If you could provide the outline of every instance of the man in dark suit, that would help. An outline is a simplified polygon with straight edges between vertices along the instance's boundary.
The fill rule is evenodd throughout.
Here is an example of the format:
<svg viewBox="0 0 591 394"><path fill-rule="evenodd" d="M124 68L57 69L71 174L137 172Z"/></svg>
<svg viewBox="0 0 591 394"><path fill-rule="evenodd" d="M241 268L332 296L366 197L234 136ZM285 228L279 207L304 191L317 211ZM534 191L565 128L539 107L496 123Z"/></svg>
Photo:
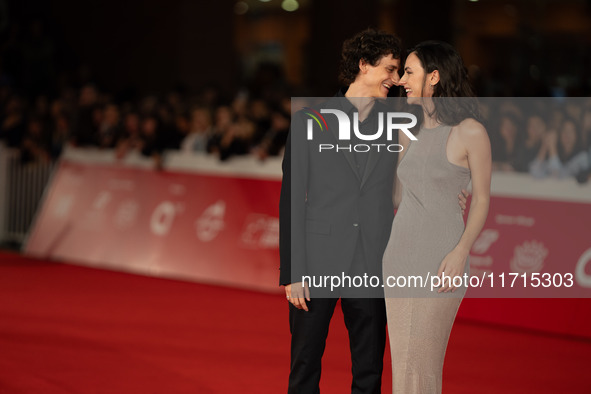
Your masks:
<svg viewBox="0 0 591 394"><path fill-rule="evenodd" d="M283 177L280 205L280 284L284 286L289 305L290 328L292 336L289 393L313 394L319 392L321 362L330 321L339 297L349 335L353 377L351 393L380 393L386 335L386 317L382 288L353 288L346 286L334 289L303 282L302 276L374 276L381 279L382 256L388 240L393 218L392 190L398 154L394 151L385 151L385 145L397 144L397 130L392 135L393 140L388 140L385 132L375 141L363 141L353 131L353 121L357 112L359 132L365 136L376 133L380 113L387 110L376 98L386 98L390 89L399 81L401 50L400 40L393 35L373 30L365 30L343 44L341 80L349 87L319 107L294 114L283 163ZM339 140L340 129L335 110L351 119L350 141ZM381 151L357 152L346 145L383 144ZM308 127L316 125L307 121L313 116L323 115L324 128L316 127L309 136ZM327 109L334 111L321 113Z"/></svg>

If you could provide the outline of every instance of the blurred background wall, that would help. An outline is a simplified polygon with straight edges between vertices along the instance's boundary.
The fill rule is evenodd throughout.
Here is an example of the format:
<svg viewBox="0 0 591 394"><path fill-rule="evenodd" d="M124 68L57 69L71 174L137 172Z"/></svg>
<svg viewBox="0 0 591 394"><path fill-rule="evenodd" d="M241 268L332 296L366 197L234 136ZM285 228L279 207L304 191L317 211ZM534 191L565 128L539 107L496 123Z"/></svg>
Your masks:
<svg viewBox="0 0 591 394"><path fill-rule="evenodd" d="M295 95L332 95L338 84L337 71L342 41L360 30L371 26L398 34L408 47L426 39L438 39L450 42L460 50L481 96L587 96L591 91L591 77L585 72L591 68L591 0L441 0L434 2L411 0L378 0L356 1L328 0L286 0L196 1L190 0L146 1L106 0L99 2L83 2L71 0L0 0L1 71L3 82L21 87L31 94L54 91L65 85L79 86L89 81L97 83L101 89L120 96L163 92L174 89L196 90L208 86L217 86L230 93L244 85L263 90L269 86L288 89Z"/></svg>

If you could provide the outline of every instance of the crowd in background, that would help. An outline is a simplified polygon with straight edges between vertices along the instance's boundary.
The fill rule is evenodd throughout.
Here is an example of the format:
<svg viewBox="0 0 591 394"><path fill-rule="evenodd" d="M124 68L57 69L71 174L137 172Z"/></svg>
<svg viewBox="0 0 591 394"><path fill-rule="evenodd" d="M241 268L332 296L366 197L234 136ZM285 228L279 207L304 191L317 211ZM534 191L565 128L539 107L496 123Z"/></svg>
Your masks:
<svg viewBox="0 0 591 394"><path fill-rule="evenodd" d="M290 122L290 97L267 99L252 97L245 91L240 91L227 101L221 97L219 91L213 88L205 89L200 93L189 98L177 91L172 91L163 97L145 96L133 101L116 102L107 94L98 90L93 84L86 84L78 91L66 88L58 97L39 95L29 100L5 87L0 90L0 138L7 146L21 149L23 162L57 160L67 143L77 147L92 147L115 150L117 158L122 158L133 152L155 159L158 167L162 167L163 153L169 150L180 151L188 153L203 152L218 156L222 161L236 155L254 154L263 161L266 157L279 155L286 141Z"/></svg>
<svg viewBox="0 0 591 394"><path fill-rule="evenodd" d="M100 91L93 84L86 84L78 90L66 89L57 97L39 95L30 101L5 86L0 89L0 138L7 146L20 149L23 162L56 160L67 144L79 147L92 147L115 150L116 158L123 158L133 152L155 159L157 169L163 167L163 155L165 151L200 152L215 155L221 160L227 160L233 156L251 154L262 160L268 157L281 155L288 135L291 109L289 97L278 95L265 99L251 96L246 90L239 91L229 99L223 99L216 88L204 88L200 93L189 97L174 90L162 97L145 96L135 100L115 102L110 95ZM540 98L524 100L506 98L482 101L483 119L491 138L494 169L500 171L528 172L535 177L575 177L580 183L588 180L591 167L591 99L558 99Z"/></svg>
<svg viewBox="0 0 591 394"><path fill-rule="evenodd" d="M529 172L535 178L555 177L559 178L574 177L582 184L589 179L591 168L591 98L530 98L528 99L482 99L483 107L487 121L486 125L491 139L493 159L493 169L503 171Z"/></svg>
<svg viewBox="0 0 591 394"><path fill-rule="evenodd" d="M225 160L236 155L252 154L263 160L267 157L279 155L285 143L290 123L290 101L285 86L281 86L281 76L274 76L275 68L259 67L259 71L244 88L232 93L225 92L211 84L198 91L190 91L179 81L178 87L165 94L139 94L135 86L119 87L118 92L99 86L100 73L94 74L92 67L78 62L70 51L64 49L64 40L55 37L55 32L43 17L35 16L22 20L14 13L12 23L0 24L0 141L9 147L20 149L23 162L57 160L66 145L115 150L117 159L135 153L154 158L157 168L165 167L165 151L206 152Z"/></svg>
<svg viewBox="0 0 591 394"><path fill-rule="evenodd" d="M193 93L181 87L162 95L140 95L132 89L132 93L111 92L97 86L91 68L83 65L69 67L70 61L57 62L60 44L47 29L42 19L35 18L19 27L18 21L13 21L0 35L0 141L10 147L20 149L23 163L56 160L67 145L114 150L118 159L134 153L153 158L157 168L165 168L166 151L204 152L226 161L236 155L254 155L260 159L281 155L288 135L291 113L289 88L279 65L261 63L243 89L228 94L211 85ZM580 182L588 181L591 164L591 99L533 99L527 101L507 99L483 100L483 120L491 138L494 170L528 172L535 177L574 177Z"/></svg>
<svg viewBox="0 0 591 394"><path fill-rule="evenodd" d="M20 149L23 163L56 160L66 145L114 150L118 159L134 153L154 158L157 168L165 168L165 151L205 152L225 160L237 155L253 154L263 161L266 157L281 155L288 133L291 113L289 88L280 65L261 63L250 78L243 78L246 87L230 94L210 85L195 93L181 87L160 95L138 95L132 87L132 94L107 91L95 84L98 74L93 75L91 68L66 55L68 51L63 50L63 39L56 39L43 17L32 18L26 24L15 15L10 23L0 24L0 141L10 147ZM580 182L588 181L591 164L591 99L533 99L529 103L508 99L483 100L484 122L491 138L494 170L528 172L536 177L575 177ZM494 82L514 87L501 78Z"/></svg>

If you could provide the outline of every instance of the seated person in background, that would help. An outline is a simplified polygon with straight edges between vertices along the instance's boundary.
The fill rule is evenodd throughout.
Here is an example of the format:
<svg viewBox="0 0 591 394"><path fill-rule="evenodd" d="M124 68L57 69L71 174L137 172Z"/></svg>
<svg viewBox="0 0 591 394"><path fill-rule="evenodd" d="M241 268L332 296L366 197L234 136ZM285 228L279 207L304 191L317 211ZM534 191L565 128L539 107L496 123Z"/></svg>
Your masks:
<svg viewBox="0 0 591 394"><path fill-rule="evenodd" d="M288 136L290 124L290 116L284 113L280 110L275 110L271 116L271 125L264 135L261 142L253 149L253 153L261 160L265 160L268 156L278 156L284 147Z"/></svg>
<svg viewBox="0 0 591 394"><path fill-rule="evenodd" d="M97 145L101 148L113 148L117 145L118 141L121 137L121 132L119 122L120 114L119 109L116 105L109 103L102 108L101 117L97 132Z"/></svg>
<svg viewBox="0 0 591 394"><path fill-rule="evenodd" d="M237 116L230 107L226 105L222 105L217 108L215 114L215 122L213 127L213 131L207 145L207 151L210 153L216 153L222 161L227 160L230 156L249 154L255 130L254 123L245 116Z"/></svg>
<svg viewBox="0 0 591 394"><path fill-rule="evenodd" d="M581 138L582 144L584 149L591 152L591 99L588 99L585 106L582 117Z"/></svg>
<svg viewBox="0 0 591 394"><path fill-rule="evenodd" d="M92 146L96 145L98 128L101 119L102 109L99 103L99 93L95 86L91 84L87 84L81 88L77 108L75 112L72 130L72 137L71 141L73 145L81 147L86 146Z"/></svg>
<svg viewBox="0 0 591 394"><path fill-rule="evenodd" d="M529 173L529 166L536 158L541 148L547 128L547 120L541 115L536 113L529 116L526 125L526 138L516 147L516 151L514 159L514 171Z"/></svg>
<svg viewBox="0 0 591 394"><path fill-rule="evenodd" d="M180 150L185 153L202 152L206 152L208 141L212 133L212 124L211 115L208 109L204 107L196 107L191 111L190 120L189 133L182 139L180 146Z"/></svg>
<svg viewBox="0 0 591 394"><path fill-rule="evenodd" d="M124 115L122 137L118 142L116 148L116 159L123 159L129 152L138 152L141 150L143 142L140 129L140 118L138 113L131 111Z"/></svg>
<svg viewBox="0 0 591 394"><path fill-rule="evenodd" d="M124 125L124 136L117 145L116 156L118 159L122 159L132 153L139 154L146 157L151 157L155 163L155 169L160 170L163 164L162 159L162 154L166 147L166 142L163 137L162 129L160 121L155 114L149 114L140 118L137 113L129 113L125 116Z"/></svg>
<svg viewBox="0 0 591 394"><path fill-rule="evenodd" d="M530 173L535 177L541 178L550 176L562 178L567 177L574 177L581 172L589 169L589 159L587 154L583 149L580 143L577 121L569 116L565 116L560 126L559 131L551 130L546 133L541 147L536 158L530 165Z"/></svg>
<svg viewBox="0 0 591 394"><path fill-rule="evenodd" d="M232 156L239 155L244 155L249 154L255 130L254 123L250 121L247 117L239 117L226 131L220 140L219 149L219 157L222 161L226 160Z"/></svg>
<svg viewBox="0 0 591 394"><path fill-rule="evenodd" d="M34 162L42 162L47 163L51 161L51 157L49 151L50 136L44 126L44 122L39 117L34 117L27 123L27 128L20 147L21 153L21 159L23 163Z"/></svg>
<svg viewBox="0 0 591 394"><path fill-rule="evenodd" d="M25 133L26 123L26 119L25 104L21 98L15 95L9 98L4 108L1 108L0 115L0 141L4 141L8 147L19 147L21 144Z"/></svg>
<svg viewBox="0 0 591 394"><path fill-rule="evenodd" d="M585 183L591 180L591 99L588 99L585 106L582 117L582 126L581 139L584 150L587 154L588 160L588 168L585 170L581 170L577 175L576 173L576 178L579 183Z"/></svg>
<svg viewBox="0 0 591 394"><path fill-rule="evenodd" d="M223 137L226 132L234 122L234 115L230 106L228 105L220 105L215 109L214 116L214 120L213 129L207 143L207 152L212 153L219 154L220 150L220 144Z"/></svg>
<svg viewBox="0 0 591 394"><path fill-rule="evenodd" d="M258 146L262 141L265 137L268 131L271 127L271 118L272 114L268 104L262 99L258 98L253 100L250 104L249 116L255 125L255 132L252 141L253 146Z"/></svg>
<svg viewBox="0 0 591 394"><path fill-rule="evenodd" d="M501 115L497 133L492 137L495 145L493 151L493 170L498 171L513 171L517 170L516 166L517 156L522 149L524 129L520 117L513 113L508 112Z"/></svg>

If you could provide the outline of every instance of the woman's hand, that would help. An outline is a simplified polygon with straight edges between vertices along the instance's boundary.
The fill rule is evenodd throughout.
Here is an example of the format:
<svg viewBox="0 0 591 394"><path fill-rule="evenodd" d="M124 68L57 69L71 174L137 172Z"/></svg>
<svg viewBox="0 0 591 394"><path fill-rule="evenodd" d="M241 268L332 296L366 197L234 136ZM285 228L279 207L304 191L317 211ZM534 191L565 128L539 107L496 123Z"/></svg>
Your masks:
<svg viewBox="0 0 591 394"><path fill-rule="evenodd" d="M469 253L469 251L462 250L456 247L444 258L440 265L437 275L441 280L441 286L437 293L453 291L454 292L456 288L453 284L453 279L458 276L462 278ZM446 279L444 282L443 278L445 274Z"/></svg>
<svg viewBox="0 0 591 394"><path fill-rule="evenodd" d="M550 158L558 155L558 149L557 151L558 141L558 132L557 132L553 130L547 133L544 141L547 147L549 159Z"/></svg>

